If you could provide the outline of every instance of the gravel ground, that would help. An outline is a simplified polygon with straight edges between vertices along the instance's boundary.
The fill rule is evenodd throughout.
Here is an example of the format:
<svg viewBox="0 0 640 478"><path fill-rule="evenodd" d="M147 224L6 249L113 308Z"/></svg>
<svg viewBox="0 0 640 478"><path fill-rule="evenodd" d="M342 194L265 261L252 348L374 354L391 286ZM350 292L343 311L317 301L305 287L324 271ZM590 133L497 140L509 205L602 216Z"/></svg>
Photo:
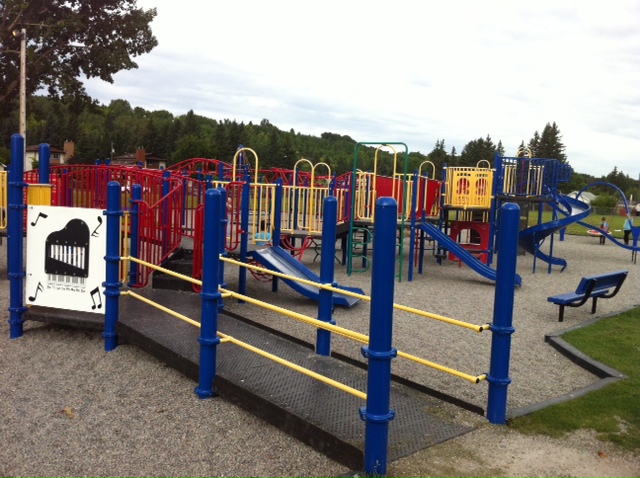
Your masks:
<svg viewBox="0 0 640 478"><path fill-rule="evenodd" d="M349 470L221 399L199 400L193 392L193 382L129 345L106 354L99 334L26 322L24 338L8 340L8 281L2 280L0 299L0 399L4 405L0 433L4 443L0 453L0 476L339 476ZM558 307L546 301L547 296L574 290L582 276L623 269L630 270L626 284L613 300L600 300L596 316L609 316L639 304L640 267L631 262L631 253L611 244L600 246L595 238L568 236L566 241L555 241L555 255L568 259L567 271L548 274L546 264L538 261L536 274L532 273L532 256L519 256L518 269L524 284L515 291L514 319L508 404L511 411L563 395L597 382L597 378L560 355L544 341L545 334L591 321L590 306L566 310L564 324L557 323ZM633 476L640 473L638 457L618 454L615 449L605 449L589 434L578 434L570 440L555 442L540 438L535 443L505 427L489 425L484 418L450 406L442 413L457 422L478 427L474 432L390 464L390 473L396 476L457 475L490 476ZM447 261L440 266L429 255L423 273L410 282L404 278L395 288L395 303L478 324L492 322L495 287L463 265ZM394 317L394 344L398 349L474 375L489 371L490 332L478 333L400 311ZM487 399L487 383L475 385L399 358L393 361L393 372L485 408ZM283 286L273 295L270 284L249 280L250 294L311 316L317 316L317 305ZM313 342L314 330L250 306L228 302L226 308ZM369 304L362 303L350 309L335 309L336 324L368 334ZM348 275L338 266L335 279L341 284L359 286L369 293L369 274ZM334 336L333 350L360 358L360 345ZM489 459L479 451L488 444L511 450L499 459ZM0 274L6 278L6 240L0 248ZM576 454L560 453L555 461L552 453L570 445ZM233 290L235 270L227 268L227 284ZM594 455L600 460L590 467L588 459ZM317 270L309 255L304 262Z"/></svg>

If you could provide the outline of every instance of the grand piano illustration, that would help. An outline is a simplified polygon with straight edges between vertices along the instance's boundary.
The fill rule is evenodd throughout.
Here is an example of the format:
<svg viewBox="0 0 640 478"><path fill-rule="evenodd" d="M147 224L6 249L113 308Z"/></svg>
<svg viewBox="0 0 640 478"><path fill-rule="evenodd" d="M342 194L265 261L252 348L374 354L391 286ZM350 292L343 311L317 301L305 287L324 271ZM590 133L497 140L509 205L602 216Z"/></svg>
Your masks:
<svg viewBox="0 0 640 478"><path fill-rule="evenodd" d="M71 219L63 229L50 233L47 237L45 245L45 270L48 282L75 287L84 288L89 274L89 252L90 230L86 222L81 219Z"/></svg>

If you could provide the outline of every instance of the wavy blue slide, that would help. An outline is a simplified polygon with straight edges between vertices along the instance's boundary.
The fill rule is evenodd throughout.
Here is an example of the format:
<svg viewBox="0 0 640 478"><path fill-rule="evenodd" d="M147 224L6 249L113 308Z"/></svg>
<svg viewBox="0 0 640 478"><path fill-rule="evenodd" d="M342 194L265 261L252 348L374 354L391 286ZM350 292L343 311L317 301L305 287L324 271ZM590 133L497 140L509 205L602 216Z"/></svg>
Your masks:
<svg viewBox="0 0 640 478"><path fill-rule="evenodd" d="M540 246L547 237L557 231L569 225L582 220L589 216L591 212L591 206L585 202L563 195L558 195L554 197L558 203L554 207L567 216L546 223L538 224L523 230L520 232L519 243L522 248L536 257L552 265L556 265L561 266L563 271L567 265L566 259L550 256L540 250ZM563 206L564 210L558 208L558 205Z"/></svg>
<svg viewBox="0 0 640 478"><path fill-rule="evenodd" d="M488 279L495 281L497 273L495 269L490 268L465 249L463 247L433 224L424 222L417 226L424 231L435 240L443 247L454 254L473 270ZM522 283L522 278L516 273L515 284L520 287Z"/></svg>
<svg viewBox="0 0 640 478"><path fill-rule="evenodd" d="M320 283L320 277L297 260L290 253L278 246L274 246L257 250L252 252L254 259L268 269L294 277L300 278ZM282 280L293 289L306 297L316 300L319 300L319 289L315 287L297 281L282 278ZM361 300L350 296L333 293L333 304L350 308ZM363 290L359 288L343 286L339 285L336 287L359 294L364 294Z"/></svg>

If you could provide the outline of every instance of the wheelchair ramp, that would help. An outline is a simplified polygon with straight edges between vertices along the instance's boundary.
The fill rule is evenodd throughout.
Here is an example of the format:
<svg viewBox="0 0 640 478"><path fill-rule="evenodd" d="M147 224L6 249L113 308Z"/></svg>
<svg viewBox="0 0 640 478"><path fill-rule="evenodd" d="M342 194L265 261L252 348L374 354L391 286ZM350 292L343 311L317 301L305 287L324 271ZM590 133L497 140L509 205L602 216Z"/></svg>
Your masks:
<svg viewBox="0 0 640 478"><path fill-rule="evenodd" d="M360 471L364 465L365 422L359 418L359 408L365 405L364 401L230 343L223 343L217 347L217 374L214 384L216 393L349 468ZM134 344L197 382L199 357L199 329L155 308L151 313L149 306L125 295L121 300L120 320L118 326L119 342ZM397 413L389 426L388 460L393 461L473 430L445 421L434 413L444 402L394 381L392 385L391 408ZM311 346L224 314L220 314L218 328L223 333L362 391L366 391L366 371L357 366L334 358L317 356ZM200 321L201 300L197 294L177 291L145 289L139 292L150 299L164 305L194 320ZM72 317L61 318L50 311L47 319L36 318L32 309L29 319L80 325L79 312L57 311Z"/></svg>

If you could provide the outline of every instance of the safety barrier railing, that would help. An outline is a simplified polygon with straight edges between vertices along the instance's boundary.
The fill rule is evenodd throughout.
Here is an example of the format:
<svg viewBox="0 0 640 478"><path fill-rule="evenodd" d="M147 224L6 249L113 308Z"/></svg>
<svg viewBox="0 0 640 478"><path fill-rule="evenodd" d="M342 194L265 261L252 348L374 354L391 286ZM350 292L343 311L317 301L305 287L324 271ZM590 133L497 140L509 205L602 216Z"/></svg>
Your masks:
<svg viewBox="0 0 640 478"><path fill-rule="evenodd" d="M232 343L294 370L321 381L360 398L366 400L366 394L353 388L272 354L218 331L217 336L221 339L220 343ZM281 309L281 313L303 319L313 325L338 333L346 337L350 336L348 329L344 329L335 326L325 327L326 323L313 318L284 309L223 288L219 288L220 298L233 298L257 305L268 306L273 310ZM201 329L201 323L160 304L132 291L121 291L121 296L130 296L194 326ZM134 257L122 257L121 260L135 262L141 266L153 269L191 283L201 289L203 281L176 272L138 259ZM362 343L368 343L368 336L358 337Z"/></svg>
<svg viewBox="0 0 640 478"><path fill-rule="evenodd" d="M486 168L460 167L446 167L446 179L444 197L444 203L445 207L458 208L476 208L487 209L491 207L493 178L493 170Z"/></svg>
<svg viewBox="0 0 640 478"><path fill-rule="evenodd" d="M202 181L204 181L207 175L218 181L231 181L232 165L216 159L196 158L192 158L180 162L166 168L173 173Z"/></svg>
<svg viewBox="0 0 640 478"><path fill-rule="evenodd" d="M266 308L295 319L368 345L368 336L303 315L277 306L229 291L224 291L230 293L234 297L246 302ZM220 256L220 260L226 263L240 267L244 267L263 274L294 281L320 289L362 300L370 303L372 297L336 287L329 284L323 284L310 280L292 276L255 265L245 263L229 258ZM489 323L478 325L421 310L415 308L394 303L394 309L475 331L479 333L492 327ZM429 361L404 352L398 351L398 356L464 379L473 383L478 383L487 378L487 374L473 375L458 371L452 368Z"/></svg>
<svg viewBox="0 0 640 478"><path fill-rule="evenodd" d="M399 204L399 211L398 220L404 219L407 220L411 217L411 201L408 199L412 197L413 190L413 186L406 176L402 173L397 173L390 177L377 175L375 172L368 172L356 171L356 186L353 191L354 197L354 207L355 211L354 220L369 222L375 220L375 204L378 197L392 197Z"/></svg>
<svg viewBox="0 0 640 478"><path fill-rule="evenodd" d="M354 198L354 205L353 218L358 221L373 221L375 213L375 204L377 200L377 177L375 173L370 172L356 171L355 186L353 190Z"/></svg>
<svg viewBox="0 0 640 478"><path fill-rule="evenodd" d="M117 181L121 186L121 194L126 205L131 198L132 185L139 184L142 188L143 199L152 204L161 198L164 180L162 172L158 170L143 169L138 167L126 167L99 165L60 165L51 167L50 180L52 187L52 205L71 207L106 208L106 186L109 181ZM25 175L26 183L39 183L39 175L33 172Z"/></svg>
<svg viewBox="0 0 640 478"><path fill-rule="evenodd" d="M271 232L276 226L274 223L275 217L275 204L276 184L271 184L260 183L256 184L250 184L250 197L249 201L251 208L249 216L248 226L249 242L254 244L257 242L270 242Z"/></svg>
<svg viewBox="0 0 640 478"><path fill-rule="evenodd" d="M570 181L573 170L569 165L554 159L548 159L521 157L504 157L496 156L496 168L498 172L497 194L509 196L539 197L557 189L559 183Z"/></svg>
<svg viewBox="0 0 640 478"><path fill-rule="evenodd" d="M508 196L514 195L518 196L533 197L542 195L543 189L545 182L545 164L537 160L521 158L502 158L503 176L501 193Z"/></svg>
<svg viewBox="0 0 640 478"><path fill-rule="evenodd" d="M143 258L145 262L156 265L162 264L181 244L183 235L181 224L183 205L182 183L173 183L173 188L169 189L172 184L169 180L164 183L165 191L161 199L151 205L137 196L141 194L141 189L139 185L134 186L134 194L131 200L132 206L132 219L131 236L132 248L136 253L137 257ZM147 286L152 269L148 267L142 267L131 274L130 284L140 287Z"/></svg>
<svg viewBox="0 0 640 478"><path fill-rule="evenodd" d="M436 170L434 164L429 161L424 161L420 166L417 172L417 175L411 183L411 193L408 197L415 198L410 202L415 204L415 212L418 217L438 217L440 213L440 200L442 188L442 182L435 179ZM422 170L427 166L431 166L431 172ZM412 188L418 188L415 195Z"/></svg>

